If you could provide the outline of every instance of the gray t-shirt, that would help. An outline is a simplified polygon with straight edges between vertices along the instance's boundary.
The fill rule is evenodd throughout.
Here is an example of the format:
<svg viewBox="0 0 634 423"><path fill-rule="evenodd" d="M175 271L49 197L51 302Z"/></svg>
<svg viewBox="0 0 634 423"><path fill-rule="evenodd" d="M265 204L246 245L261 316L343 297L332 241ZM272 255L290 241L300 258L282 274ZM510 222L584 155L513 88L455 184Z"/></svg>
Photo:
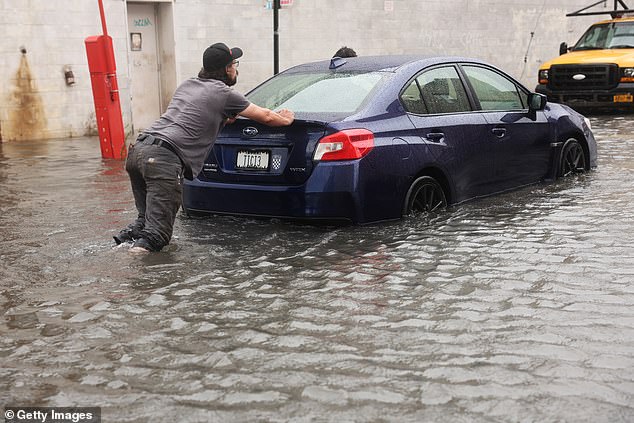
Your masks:
<svg viewBox="0 0 634 423"><path fill-rule="evenodd" d="M202 169L204 162L224 124L225 119L234 117L248 107L250 103L245 96L235 91L220 80L192 78L185 81L177 88L165 113L144 132L168 141L176 147L179 155L185 166L185 176L190 179L197 175Z"/></svg>

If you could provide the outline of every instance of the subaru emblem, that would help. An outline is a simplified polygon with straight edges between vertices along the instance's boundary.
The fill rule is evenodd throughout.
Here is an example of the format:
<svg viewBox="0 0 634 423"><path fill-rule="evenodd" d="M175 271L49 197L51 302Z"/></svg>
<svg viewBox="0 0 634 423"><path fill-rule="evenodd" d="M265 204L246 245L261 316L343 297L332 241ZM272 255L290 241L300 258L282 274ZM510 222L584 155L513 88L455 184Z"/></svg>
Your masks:
<svg viewBox="0 0 634 423"><path fill-rule="evenodd" d="M257 135L258 133L258 129L254 127L248 126L250 127L245 127L242 131L243 135L247 136L248 137L253 137Z"/></svg>
<svg viewBox="0 0 634 423"><path fill-rule="evenodd" d="M584 80L586 77L586 75L582 74L576 74L571 77L575 80L578 81Z"/></svg>

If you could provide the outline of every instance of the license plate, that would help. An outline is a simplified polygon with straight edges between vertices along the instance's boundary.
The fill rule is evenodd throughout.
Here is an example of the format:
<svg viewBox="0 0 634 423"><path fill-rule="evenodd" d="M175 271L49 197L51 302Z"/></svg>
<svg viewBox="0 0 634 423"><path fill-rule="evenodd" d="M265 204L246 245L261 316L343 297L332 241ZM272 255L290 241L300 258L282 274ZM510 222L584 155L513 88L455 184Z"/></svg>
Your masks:
<svg viewBox="0 0 634 423"><path fill-rule="evenodd" d="M238 151L237 156L236 167L237 169L252 170L269 170L269 165L270 151Z"/></svg>
<svg viewBox="0 0 634 423"><path fill-rule="evenodd" d="M628 93L629 94L622 94L614 95L613 101L616 102L634 102L634 97L633 95Z"/></svg>

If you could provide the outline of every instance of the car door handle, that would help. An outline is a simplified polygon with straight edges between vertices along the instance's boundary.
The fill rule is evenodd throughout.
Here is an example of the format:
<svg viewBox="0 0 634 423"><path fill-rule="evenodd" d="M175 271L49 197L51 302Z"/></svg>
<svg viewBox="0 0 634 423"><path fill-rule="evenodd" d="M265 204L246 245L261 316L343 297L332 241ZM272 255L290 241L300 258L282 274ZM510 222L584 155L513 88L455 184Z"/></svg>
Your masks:
<svg viewBox="0 0 634 423"><path fill-rule="evenodd" d="M497 136L495 137L501 138L505 136L506 134L506 129L504 128L494 128L490 131L493 131L491 132Z"/></svg>
<svg viewBox="0 0 634 423"><path fill-rule="evenodd" d="M444 140L445 134L441 132L431 132L433 133L428 133L425 138L433 142L441 142L443 138Z"/></svg>

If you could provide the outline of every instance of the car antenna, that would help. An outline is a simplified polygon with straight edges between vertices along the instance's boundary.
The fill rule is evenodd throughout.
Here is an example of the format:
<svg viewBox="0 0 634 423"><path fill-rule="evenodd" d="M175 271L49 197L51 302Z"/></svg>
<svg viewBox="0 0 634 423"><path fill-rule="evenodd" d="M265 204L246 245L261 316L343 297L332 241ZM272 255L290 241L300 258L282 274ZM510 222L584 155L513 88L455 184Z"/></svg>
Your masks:
<svg viewBox="0 0 634 423"><path fill-rule="evenodd" d="M594 3L588 6L577 11L566 14L567 17L574 16L582 16L595 15L610 14L613 19L622 17L625 14L634 13L634 9L630 9L623 0L614 0L613 10L597 12L586 12L587 10L592 8L600 4L605 4L606 0L602 0ZM619 9L619 5L623 8Z"/></svg>
<svg viewBox="0 0 634 423"><path fill-rule="evenodd" d="M344 59L336 56L337 57L333 57L330 62L329 69L333 70L338 68L342 66L348 62Z"/></svg>

